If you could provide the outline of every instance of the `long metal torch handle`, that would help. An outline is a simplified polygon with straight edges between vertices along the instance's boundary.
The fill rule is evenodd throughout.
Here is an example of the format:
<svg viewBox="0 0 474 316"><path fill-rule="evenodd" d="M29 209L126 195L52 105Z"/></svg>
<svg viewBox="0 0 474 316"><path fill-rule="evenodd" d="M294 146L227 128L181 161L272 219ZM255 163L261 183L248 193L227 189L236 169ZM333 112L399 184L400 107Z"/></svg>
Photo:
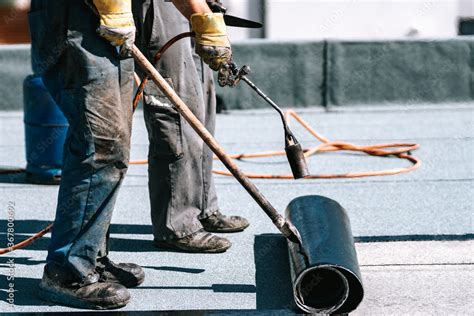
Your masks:
<svg viewBox="0 0 474 316"><path fill-rule="evenodd" d="M258 94L268 103L278 112L281 118L285 131L285 136L288 136L294 138L291 140L295 141L295 138L293 134L289 128L283 112L281 108L269 97L260 89L249 79L245 76L243 76L239 79L246 83L252 89ZM287 141L286 138L285 141Z"/></svg>
<svg viewBox="0 0 474 316"><path fill-rule="evenodd" d="M216 155L233 175L252 197L269 217L275 225L285 236L291 240L297 240L294 242L300 242L299 234L294 226L285 219L270 203L259 191L257 187L252 183L225 152L210 133L203 125L184 102L176 93L159 73L146 58L136 46L132 46L131 53L134 58L137 62L172 103L185 120L189 123L196 132Z"/></svg>

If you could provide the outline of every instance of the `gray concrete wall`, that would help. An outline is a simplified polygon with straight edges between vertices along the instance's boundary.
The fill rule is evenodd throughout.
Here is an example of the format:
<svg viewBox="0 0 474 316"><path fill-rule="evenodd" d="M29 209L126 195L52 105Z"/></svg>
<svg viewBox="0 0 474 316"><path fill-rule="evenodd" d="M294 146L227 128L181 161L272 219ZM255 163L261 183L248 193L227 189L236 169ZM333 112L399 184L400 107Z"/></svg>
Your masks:
<svg viewBox="0 0 474 316"><path fill-rule="evenodd" d="M234 44L234 61L240 65L247 64L253 70L248 77L281 106L299 107L319 105L330 106L361 104L365 105L386 103L409 104L455 102L474 102L474 37L467 36L448 40L360 41L295 41L287 42L263 40L251 40ZM22 81L31 71L29 45L24 45L0 46L0 110L22 108ZM234 109L263 108L268 106L242 83L238 88L218 88L218 92L225 101L227 108Z"/></svg>
<svg viewBox="0 0 474 316"><path fill-rule="evenodd" d="M465 37L446 40L354 41L287 42L251 41L234 45L234 59L239 64L247 64L254 69L249 77L280 105L293 107L317 105L331 106L346 105L365 105L387 103L414 105L428 103L459 102L474 102L474 37ZM222 95L228 108L257 108L268 106L244 85L235 89L219 88L218 93Z"/></svg>
<svg viewBox="0 0 474 316"><path fill-rule="evenodd" d="M254 40L234 45L234 61L240 66L245 64L251 67L251 72L248 77L273 99L280 104L290 105L298 107L323 104L324 52L325 42L273 42L265 40ZM240 83L236 88L218 88L218 93L223 96L227 108L236 109L265 108L269 106L244 83Z"/></svg>
<svg viewBox="0 0 474 316"><path fill-rule="evenodd" d="M22 108L23 100L22 83L26 76L32 73L30 58L30 45L0 45L0 110L5 110L18 109Z"/></svg>
<svg viewBox="0 0 474 316"><path fill-rule="evenodd" d="M474 96L473 80L474 66L474 40L444 40L439 41L339 42L328 42L326 69L327 105L336 105L384 103L402 103L406 104L454 102L462 102L473 100Z"/></svg>

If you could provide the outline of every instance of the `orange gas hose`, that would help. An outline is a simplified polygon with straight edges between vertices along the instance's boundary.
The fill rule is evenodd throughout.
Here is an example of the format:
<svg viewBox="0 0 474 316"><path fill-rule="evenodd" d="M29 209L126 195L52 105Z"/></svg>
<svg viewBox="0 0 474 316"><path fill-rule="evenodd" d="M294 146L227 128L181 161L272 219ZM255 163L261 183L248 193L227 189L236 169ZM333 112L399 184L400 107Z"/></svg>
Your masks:
<svg viewBox="0 0 474 316"><path fill-rule="evenodd" d="M340 174L312 174L304 179L325 179L348 178L354 178L392 175L410 172L421 166L421 161L417 158L411 155L411 151L418 149L421 145L406 143L391 143L362 146L351 144L352 143L331 141L317 132L293 110L285 111L285 119L288 121L291 116L299 123L322 144L312 148L304 149L306 159L307 158L317 153L344 151L362 152L372 156L377 156L384 157L391 156L407 160L411 162L413 166L402 168L377 171L355 172L351 172ZM246 153L229 155L234 159L257 158L277 156L285 156L285 151L274 151L270 152ZM293 179L293 174L244 173L248 178L257 179ZM230 172L223 170L215 170L214 168L213 173L225 176L232 176ZM129 162L134 165L147 164L147 160L138 160ZM384 148L399 148L397 149L387 150ZM215 161L218 158L214 157Z"/></svg>
<svg viewBox="0 0 474 316"><path fill-rule="evenodd" d="M18 249L23 248L23 247L28 245L51 231L53 224L51 223L45 228L39 232L23 241L20 242L11 247L5 248L0 249L0 255L11 252Z"/></svg>

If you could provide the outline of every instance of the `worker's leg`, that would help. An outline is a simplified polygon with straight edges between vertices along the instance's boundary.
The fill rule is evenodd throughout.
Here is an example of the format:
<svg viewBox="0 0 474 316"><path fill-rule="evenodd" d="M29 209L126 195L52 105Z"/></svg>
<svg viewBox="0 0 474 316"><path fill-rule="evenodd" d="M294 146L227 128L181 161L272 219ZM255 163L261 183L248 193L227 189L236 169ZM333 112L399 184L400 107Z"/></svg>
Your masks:
<svg viewBox="0 0 474 316"><path fill-rule="evenodd" d="M130 295L126 288L138 285L144 278L143 270L136 264L115 264L107 259L107 233L116 196L128 166L131 126L131 101L133 86L133 61L120 59L112 46L96 34L98 18L83 1L33 0L31 4L30 25L32 41L32 61L35 74L42 75L47 88L66 116L70 125L64 150L62 180L60 186L57 208L47 260L39 292L41 298L50 302L90 309L111 309L127 305Z"/></svg>
<svg viewBox="0 0 474 316"><path fill-rule="evenodd" d="M47 261L62 267L69 268L83 279L95 273L96 259L99 251L104 252L105 240L118 191L128 166L132 115L131 104L133 89L133 63L131 59L121 60L112 46L106 41L97 36L95 32L98 21L83 1L72 1L69 8L68 41L59 64L44 75L45 83L68 119L70 126L64 149L63 169L56 214Z"/></svg>
<svg viewBox="0 0 474 316"><path fill-rule="evenodd" d="M165 240L181 238L192 234L203 228L197 217L202 207L202 192L203 188L201 159L203 142L172 106L168 99L160 92L156 86L150 83L146 89L144 113L150 141L149 158L149 184L151 208L154 236L156 240ZM199 119L203 121L204 113L202 90L199 85L197 70L194 64L190 46L190 39L183 39L171 47L163 56L158 65L158 69ZM178 34L189 30L189 25L187 21L170 2L154 1L152 14L142 14L152 20L147 30L143 30L139 37L149 39L146 43L142 43L142 49L146 51L149 57L169 39Z"/></svg>
<svg viewBox="0 0 474 316"><path fill-rule="evenodd" d="M200 76L203 93L204 105L204 117L203 122L207 130L214 135L216 123L216 97L212 71L208 66L203 63L201 59L197 54L193 53L193 56ZM218 201L212 172L213 162L213 154L208 146L203 146L202 158L203 198L203 205L202 210L199 216L199 219L203 219L207 218L214 213L219 210Z"/></svg>
<svg viewBox="0 0 474 316"><path fill-rule="evenodd" d="M156 241L180 239L202 229L202 225L198 219L204 209L208 215L218 210L215 190L209 194L209 190L214 189L211 172L212 164L212 153L187 123L183 120L167 99L154 85L147 85L144 112L150 139L149 170L149 183L152 219ZM191 39L183 39L172 46L162 57L157 66L159 70L198 118L213 132L215 119L215 108L214 91L208 91L208 85L212 85L212 73L207 69L206 80L201 70L201 63L191 46ZM189 30L189 24L170 4L154 0L152 9L141 15L147 27L139 31L139 44L152 61L155 52L174 36ZM216 239L204 239L211 244ZM187 249L194 251L202 251L199 249ZM207 85L203 90L203 82ZM201 247L198 242L195 247ZM222 242L229 243L225 240L221 239Z"/></svg>
<svg viewBox="0 0 474 316"><path fill-rule="evenodd" d="M208 146L204 146L202 154L203 202L202 212L200 213L199 218L205 230L211 232L238 232L243 230L249 226L249 222L244 218L239 216L226 216L220 212L218 202L212 169L213 165L213 154ZM209 131L214 135L216 123L216 94L212 70L204 64L197 54L193 54L196 65L202 81L203 96L205 105L203 122Z"/></svg>

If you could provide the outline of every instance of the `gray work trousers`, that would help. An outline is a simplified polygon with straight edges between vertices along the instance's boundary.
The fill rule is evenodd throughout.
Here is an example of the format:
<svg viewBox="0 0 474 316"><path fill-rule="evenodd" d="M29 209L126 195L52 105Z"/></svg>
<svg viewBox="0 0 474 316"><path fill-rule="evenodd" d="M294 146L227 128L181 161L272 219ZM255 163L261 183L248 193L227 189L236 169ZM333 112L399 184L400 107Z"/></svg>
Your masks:
<svg viewBox="0 0 474 316"><path fill-rule="evenodd" d="M144 117L149 136L149 191L151 206L151 216L155 241L180 238L191 234L202 228L199 219L205 218L218 210L217 199L212 173L212 153L191 127L178 113L163 94L150 82L145 91ZM159 71L172 86L178 94L210 132L214 134L216 113L216 105L214 85L211 71L194 52L191 38L186 38L179 41L166 52L156 66ZM137 44L151 61L158 49L174 36L190 30L189 23L178 11L171 2L160 0L134 1L134 15L137 20L138 31Z"/></svg>

